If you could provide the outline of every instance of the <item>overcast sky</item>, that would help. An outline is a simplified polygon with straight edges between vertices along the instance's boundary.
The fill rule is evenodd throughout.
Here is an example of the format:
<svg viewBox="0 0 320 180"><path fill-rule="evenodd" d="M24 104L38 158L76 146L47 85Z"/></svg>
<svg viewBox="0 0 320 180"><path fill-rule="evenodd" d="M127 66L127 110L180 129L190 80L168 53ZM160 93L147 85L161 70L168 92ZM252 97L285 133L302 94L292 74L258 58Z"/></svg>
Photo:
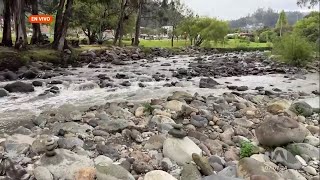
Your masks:
<svg viewBox="0 0 320 180"><path fill-rule="evenodd" d="M253 13L256 9L261 8L267 8L269 7L273 9L278 11L283 10L296 11L294 10L305 11L309 10L306 8L301 8L296 5L297 0L181 0L190 8L197 14L203 16L217 17L221 19L228 20L237 19L244 16L248 15L249 13Z"/></svg>

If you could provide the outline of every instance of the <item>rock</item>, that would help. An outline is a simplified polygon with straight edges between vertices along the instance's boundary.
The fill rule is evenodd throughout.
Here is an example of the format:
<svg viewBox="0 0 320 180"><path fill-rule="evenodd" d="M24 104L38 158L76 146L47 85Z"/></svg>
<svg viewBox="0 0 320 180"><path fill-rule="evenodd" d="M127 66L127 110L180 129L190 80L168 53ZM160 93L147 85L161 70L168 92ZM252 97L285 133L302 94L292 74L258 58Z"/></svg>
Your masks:
<svg viewBox="0 0 320 180"><path fill-rule="evenodd" d="M135 179L130 172L129 172L121 166L113 164L103 163L101 163L95 166L96 170L96 174L97 180L109 180L107 179L114 180L122 179L129 180L135 180Z"/></svg>
<svg viewBox="0 0 320 180"><path fill-rule="evenodd" d="M316 169L310 166L305 166L307 167L302 167L303 170L309 174L313 175L317 175L317 173Z"/></svg>
<svg viewBox="0 0 320 180"><path fill-rule="evenodd" d="M112 159L119 159L120 155L118 151L111 145L108 145L98 144L96 147L97 150L100 155L104 155Z"/></svg>
<svg viewBox="0 0 320 180"><path fill-rule="evenodd" d="M198 167L200 167L200 170L202 174L208 176L213 174L213 169L206 158L202 157L199 155L195 153L193 153L192 156L193 161L195 162Z"/></svg>
<svg viewBox="0 0 320 180"><path fill-rule="evenodd" d="M191 163L190 164L186 164L184 165L182 170L181 173L181 179L194 180L200 180L201 178L201 174L198 169L197 166Z"/></svg>
<svg viewBox="0 0 320 180"><path fill-rule="evenodd" d="M99 126L101 130L104 130L108 132L119 132L126 128L130 126L132 126L135 124L132 121L123 119L113 119L109 121L98 121Z"/></svg>
<svg viewBox="0 0 320 180"><path fill-rule="evenodd" d="M284 179L293 180L308 180L297 171L292 169L288 169L284 171L281 174L281 175Z"/></svg>
<svg viewBox="0 0 320 180"><path fill-rule="evenodd" d="M294 155L298 155L304 157L304 156L310 158L314 158L318 160L320 159L320 152L319 148L317 148L309 144L303 143L294 143L289 145L285 148L289 151Z"/></svg>
<svg viewBox="0 0 320 180"><path fill-rule="evenodd" d="M76 137L68 137L64 138L60 138L58 141L58 144L60 148L67 149L72 149L76 147L83 147L84 143L82 140Z"/></svg>
<svg viewBox="0 0 320 180"><path fill-rule="evenodd" d="M34 81L33 80L32 85L36 87L41 87L43 84L43 82L39 81Z"/></svg>
<svg viewBox="0 0 320 180"><path fill-rule="evenodd" d="M34 91L34 87L30 84L29 84L22 82L18 81L10 84L8 84L3 88L6 90L11 93L14 92L19 92L23 93L32 92Z"/></svg>
<svg viewBox="0 0 320 180"><path fill-rule="evenodd" d="M237 91L247 91L249 88L246 86L238 86L237 89Z"/></svg>
<svg viewBox="0 0 320 180"><path fill-rule="evenodd" d="M16 155L25 154L29 149L34 140L34 139L28 136L19 134L15 134L6 138L6 142L5 140L2 145L7 153L15 153Z"/></svg>
<svg viewBox="0 0 320 180"><path fill-rule="evenodd" d="M39 166L35 168L33 172L34 176L35 176L36 180L53 180L53 177L49 170L47 168L40 166Z"/></svg>
<svg viewBox="0 0 320 180"><path fill-rule="evenodd" d="M170 118L166 116L160 115L156 115L154 116L153 116L149 123L149 125L158 127L158 130L162 131L160 132L168 131L173 128L172 125L173 124L175 124L175 121Z"/></svg>
<svg viewBox="0 0 320 180"><path fill-rule="evenodd" d="M266 117L262 123L256 128L255 132L260 144L268 146L278 146L285 145L291 142L302 142L306 136L307 134L307 129L294 120L290 118L282 116L272 116L270 117Z"/></svg>
<svg viewBox="0 0 320 180"><path fill-rule="evenodd" d="M101 163L108 164L112 164L113 162L111 158L110 160L110 158L103 155L100 155L94 159L94 164L97 165Z"/></svg>
<svg viewBox="0 0 320 180"><path fill-rule="evenodd" d="M256 175L260 175L268 177L272 180L281 180L281 178L279 175L275 170L263 163L251 158L244 158L239 161L238 166L237 173L240 178L249 179L250 179L251 176Z"/></svg>
<svg viewBox="0 0 320 180"><path fill-rule="evenodd" d="M320 127L318 126L309 125L306 127L313 135L317 135L320 136Z"/></svg>
<svg viewBox="0 0 320 180"><path fill-rule="evenodd" d="M319 138L318 138L314 136L307 136L304 141L304 143L307 143L311 145L316 147L320 145L320 141Z"/></svg>
<svg viewBox="0 0 320 180"><path fill-rule="evenodd" d="M88 157L76 154L68 150L64 149L56 149L56 155L50 157L46 156L42 156L40 160L37 163L38 165L46 168L52 173L54 178L57 179L75 179L76 174L82 169L85 168L93 167L93 161L89 158Z"/></svg>
<svg viewBox="0 0 320 180"><path fill-rule="evenodd" d="M187 136L187 133L185 131L176 129L175 128L171 128L173 129L170 129L168 133L174 137L177 138L181 138L181 139Z"/></svg>
<svg viewBox="0 0 320 180"><path fill-rule="evenodd" d="M251 121L247 120L243 118L236 118L232 123L232 124L247 128L248 128L252 127L254 123Z"/></svg>
<svg viewBox="0 0 320 180"><path fill-rule="evenodd" d="M202 155L202 150L191 140L187 137L186 137L182 139L174 138L169 138L164 141L163 148L163 153L165 157L169 157L172 161L173 160L179 164L183 165L184 164L190 162L192 159L192 154L195 153L201 155Z"/></svg>
<svg viewBox="0 0 320 180"><path fill-rule="evenodd" d="M31 146L31 150L33 153L40 154L45 152L46 150L46 144L45 144L48 138L48 135L42 135L38 137L33 141L33 142Z"/></svg>
<svg viewBox="0 0 320 180"><path fill-rule="evenodd" d="M38 74L35 72L31 70L30 70L26 71L26 72L22 74L22 77L26 79L32 79L36 78Z"/></svg>
<svg viewBox="0 0 320 180"><path fill-rule="evenodd" d="M199 128L204 127L206 127L208 124L208 120L206 118L199 115L192 115L191 118L190 123L195 126Z"/></svg>
<svg viewBox="0 0 320 180"><path fill-rule="evenodd" d="M53 127L52 131L54 134L58 134L58 133L61 129L65 131L65 132L69 132L75 134L86 134L89 129L90 131L94 128L86 124L81 124L74 122L67 122L65 123L59 123L54 126Z"/></svg>
<svg viewBox="0 0 320 180"><path fill-rule="evenodd" d="M6 90L2 88L0 88L0 98L3 97L10 95L8 94L10 93Z"/></svg>
<svg viewBox="0 0 320 180"><path fill-rule="evenodd" d="M182 91L175 91L172 96L170 96L166 99L169 101L174 100L183 101L181 100L187 101L191 101L193 100L193 96L190 94L186 92Z"/></svg>
<svg viewBox="0 0 320 180"><path fill-rule="evenodd" d="M313 108L307 103L303 101L294 103L290 106L290 110L298 115L302 115L306 117L311 116L313 113Z"/></svg>
<svg viewBox="0 0 320 180"><path fill-rule="evenodd" d="M269 112L273 114L278 114L282 112L283 112L290 107L290 102L284 99L280 100L279 100L269 103L267 106L268 113Z"/></svg>
<svg viewBox="0 0 320 180"><path fill-rule="evenodd" d="M173 165L173 164L169 158L163 158L161 162L161 165L162 169L166 171L170 171L172 169Z"/></svg>
<svg viewBox="0 0 320 180"><path fill-rule="evenodd" d="M226 164L225 160L219 156L215 155L211 156L208 158L209 165L210 163L211 165L215 163L219 164L223 166Z"/></svg>
<svg viewBox="0 0 320 180"><path fill-rule="evenodd" d="M145 149L153 150L157 150L162 148L163 146L164 140L165 142L165 137L161 135L153 135L155 136L151 136L148 140L144 146Z"/></svg>
<svg viewBox="0 0 320 180"><path fill-rule="evenodd" d="M285 149L281 148L282 147L278 147L273 151L272 156L272 160L277 163L280 163L286 166L291 169L300 169L302 166L302 164L297 160L293 154Z"/></svg>
<svg viewBox="0 0 320 180"><path fill-rule="evenodd" d="M164 107L167 109L177 112L178 112L182 111L184 103L181 102L176 100L170 100L172 101L168 101L165 105Z"/></svg>
<svg viewBox="0 0 320 180"><path fill-rule="evenodd" d="M18 75L11 71L8 71L3 74L4 79L11 81L17 80L18 79Z"/></svg>
<svg viewBox="0 0 320 180"><path fill-rule="evenodd" d="M214 170L214 171L218 172L223 170L223 166L217 163L212 163L214 164L210 164L211 166Z"/></svg>
<svg viewBox="0 0 320 180"><path fill-rule="evenodd" d="M135 117L142 117L144 115L145 109L144 107L138 107L135 111Z"/></svg>
<svg viewBox="0 0 320 180"><path fill-rule="evenodd" d="M79 170L76 174L75 180L95 180L96 172L95 168L89 167L91 168L83 168Z"/></svg>
<svg viewBox="0 0 320 180"><path fill-rule="evenodd" d="M224 176L214 175L209 176L205 177L201 180L242 180L242 179L230 177Z"/></svg>
<svg viewBox="0 0 320 180"><path fill-rule="evenodd" d="M222 146L222 142L217 140L207 139L204 142L204 143L208 148L210 150L211 154L222 155L223 150Z"/></svg>
<svg viewBox="0 0 320 180"><path fill-rule="evenodd" d="M32 131L29 129L22 126L20 126L13 132L16 134L28 135L32 134Z"/></svg>
<svg viewBox="0 0 320 180"><path fill-rule="evenodd" d="M218 85L220 85L220 84L211 78L201 78L200 80L199 87L202 88L214 88Z"/></svg>
<svg viewBox="0 0 320 180"><path fill-rule="evenodd" d="M144 180L178 180L175 178L171 175L164 171L159 170L156 170L149 172L145 175Z"/></svg>
<svg viewBox="0 0 320 180"><path fill-rule="evenodd" d="M149 164L148 163L143 161L135 160L132 165L132 168L136 173L141 174L149 172L153 170L153 167Z"/></svg>
<svg viewBox="0 0 320 180"><path fill-rule="evenodd" d="M232 166L229 166L223 169L222 171L218 172L219 177L220 176L233 177L237 177L237 167L234 165L230 165Z"/></svg>

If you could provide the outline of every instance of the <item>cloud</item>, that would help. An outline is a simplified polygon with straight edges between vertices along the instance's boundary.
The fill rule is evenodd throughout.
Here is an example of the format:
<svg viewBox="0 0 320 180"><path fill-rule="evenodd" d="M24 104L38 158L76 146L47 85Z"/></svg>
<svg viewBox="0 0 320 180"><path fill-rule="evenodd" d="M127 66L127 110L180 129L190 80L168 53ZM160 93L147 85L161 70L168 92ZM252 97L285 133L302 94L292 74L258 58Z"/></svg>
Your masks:
<svg viewBox="0 0 320 180"><path fill-rule="evenodd" d="M204 16L216 17L227 20L236 19L247 15L253 13L256 9L261 8L271 8L277 11L283 10L290 11L305 11L309 9L305 8L301 8L296 5L297 0L181 0L190 8L197 14Z"/></svg>

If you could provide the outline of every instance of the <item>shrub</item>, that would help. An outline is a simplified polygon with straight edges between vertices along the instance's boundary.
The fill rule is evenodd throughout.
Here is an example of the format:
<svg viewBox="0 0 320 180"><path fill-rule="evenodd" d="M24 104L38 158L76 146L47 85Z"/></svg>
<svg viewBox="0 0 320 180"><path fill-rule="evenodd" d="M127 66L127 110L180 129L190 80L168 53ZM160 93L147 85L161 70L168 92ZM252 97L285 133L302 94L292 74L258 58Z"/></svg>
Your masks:
<svg viewBox="0 0 320 180"><path fill-rule="evenodd" d="M152 113L154 109L150 103L143 103L144 111L145 114L152 114Z"/></svg>
<svg viewBox="0 0 320 180"><path fill-rule="evenodd" d="M275 42L274 45L273 49L274 49L273 53L276 55L280 55L281 59L285 61L286 63L291 64L297 66L303 66L307 64L308 62L312 60L313 50L313 48L310 42L309 42L304 38L296 34L287 34Z"/></svg>
<svg viewBox="0 0 320 180"><path fill-rule="evenodd" d="M252 155L256 152L256 147L252 144L251 143L246 141L242 141L240 144L240 158L250 157Z"/></svg>

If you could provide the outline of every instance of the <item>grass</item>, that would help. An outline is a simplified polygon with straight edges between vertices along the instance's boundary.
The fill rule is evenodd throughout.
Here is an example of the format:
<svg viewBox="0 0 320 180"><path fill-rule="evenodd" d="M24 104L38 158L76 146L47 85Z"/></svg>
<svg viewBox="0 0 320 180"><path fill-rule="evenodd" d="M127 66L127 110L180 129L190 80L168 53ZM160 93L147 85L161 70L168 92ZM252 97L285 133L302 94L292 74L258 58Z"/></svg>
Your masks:
<svg viewBox="0 0 320 180"><path fill-rule="evenodd" d="M257 152L257 147L256 147L252 144L250 142L244 141L240 143L240 158L242 158L249 157Z"/></svg>

